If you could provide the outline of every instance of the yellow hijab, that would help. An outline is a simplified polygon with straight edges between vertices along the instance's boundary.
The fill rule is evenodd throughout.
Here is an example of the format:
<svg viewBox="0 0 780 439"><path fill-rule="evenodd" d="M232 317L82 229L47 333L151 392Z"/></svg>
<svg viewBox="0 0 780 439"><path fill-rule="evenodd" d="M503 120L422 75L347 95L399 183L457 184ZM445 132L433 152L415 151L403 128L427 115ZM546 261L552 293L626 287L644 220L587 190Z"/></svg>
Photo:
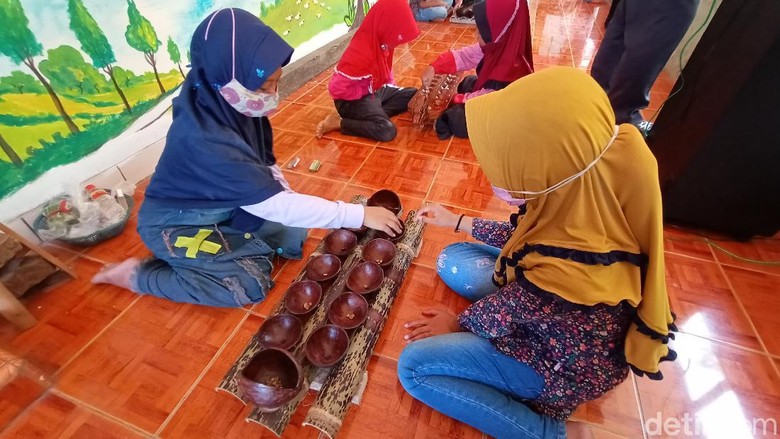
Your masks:
<svg viewBox="0 0 780 439"><path fill-rule="evenodd" d="M638 311L626 336L625 358L635 372L659 379L658 361L675 358L666 344L674 327L665 284L662 228L662 208L656 161L637 129L627 124L621 125L609 149L604 152L615 132L615 117L607 96L591 77L575 68L548 68L520 79L503 90L469 100L466 105L468 133L477 158L491 185L511 191L542 191L582 170L603 152L603 156L581 177L549 194L527 201L527 213L518 220L515 232L502 250L494 278L501 286L513 282L518 272L533 284L570 302L583 305L616 305L625 300Z"/></svg>

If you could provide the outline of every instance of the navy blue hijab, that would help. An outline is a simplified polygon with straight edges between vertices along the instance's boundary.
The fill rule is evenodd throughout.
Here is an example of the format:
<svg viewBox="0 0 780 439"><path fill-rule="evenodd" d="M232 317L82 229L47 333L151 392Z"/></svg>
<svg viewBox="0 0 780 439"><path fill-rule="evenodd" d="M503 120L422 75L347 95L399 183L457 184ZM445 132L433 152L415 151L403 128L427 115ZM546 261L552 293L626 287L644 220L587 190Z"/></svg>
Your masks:
<svg viewBox="0 0 780 439"><path fill-rule="evenodd" d="M280 36L249 12L235 8L219 10L205 19L196 29L191 42L191 69L184 82L181 93L173 102L173 121L168 133L165 147L145 195L160 205L183 209L208 208L231 208L259 203L282 191L282 187L273 177L269 166L275 164L271 127L267 117L253 118L242 115L231 107L218 92L219 88L232 80L233 64L233 41L235 37L235 77L248 90L258 90L271 74L289 62L293 49ZM248 230L253 225L245 224L242 229ZM235 213L247 215L238 208Z"/></svg>

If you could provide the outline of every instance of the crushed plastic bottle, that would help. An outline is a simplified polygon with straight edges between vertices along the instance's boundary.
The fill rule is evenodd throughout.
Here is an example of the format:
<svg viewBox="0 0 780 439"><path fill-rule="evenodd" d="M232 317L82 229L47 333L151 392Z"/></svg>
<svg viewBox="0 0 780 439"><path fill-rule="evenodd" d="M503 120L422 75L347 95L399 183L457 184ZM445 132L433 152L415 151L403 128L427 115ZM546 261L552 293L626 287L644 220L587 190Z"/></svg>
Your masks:
<svg viewBox="0 0 780 439"><path fill-rule="evenodd" d="M121 221L125 216L126 210L121 207L112 196L108 194L105 190L96 188L93 184L85 186L85 190L92 202L98 205L100 214L102 218L101 225L103 227L107 227L115 224Z"/></svg>

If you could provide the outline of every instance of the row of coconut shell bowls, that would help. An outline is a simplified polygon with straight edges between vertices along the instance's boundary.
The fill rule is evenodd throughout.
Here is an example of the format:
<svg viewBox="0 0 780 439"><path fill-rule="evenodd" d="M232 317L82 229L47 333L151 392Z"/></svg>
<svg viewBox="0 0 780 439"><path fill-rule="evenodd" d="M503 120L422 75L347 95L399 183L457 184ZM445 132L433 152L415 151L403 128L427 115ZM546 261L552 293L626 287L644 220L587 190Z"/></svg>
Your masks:
<svg viewBox="0 0 780 439"><path fill-rule="evenodd" d="M323 292L328 290L341 273L342 265L357 248L359 239L370 231L366 229L349 230L337 228L324 238L324 253L310 259L305 270L305 278L294 283L289 287L284 297L284 311L266 319L256 336L263 349L254 356L239 375L238 383L244 396L256 405L259 410L269 413L276 411L301 392L304 381L302 365L291 353L302 337L304 324L319 306L326 306L323 302ZM396 236L391 236L379 231L360 249L360 261L347 273L346 290L327 303L327 322L313 331L306 340L303 348L306 359L315 367L332 367L345 356L350 342L349 331L361 326L367 318L370 305L384 280L386 268L390 267L396 256L396 242L402 240L405 230ZM393 191L381 190L368 199L367 205L384 207L398 215L401 211L400 199Z"/></svg>

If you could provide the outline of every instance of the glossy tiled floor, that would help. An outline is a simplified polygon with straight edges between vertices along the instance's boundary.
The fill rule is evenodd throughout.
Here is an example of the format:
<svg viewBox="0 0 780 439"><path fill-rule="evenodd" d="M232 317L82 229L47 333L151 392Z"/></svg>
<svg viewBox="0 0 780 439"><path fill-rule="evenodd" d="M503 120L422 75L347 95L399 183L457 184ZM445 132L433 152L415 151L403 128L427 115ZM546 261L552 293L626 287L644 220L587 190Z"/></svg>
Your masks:
<svg viewBox="0 0 780 439"><path fill-rule="evenodd" d="M79 272L80 278L25 299L40 323L22 334L3 323L0 329L0 345L41 368L54 384L48 389L29 379L18 379L0 391L0 438L43 437L79 438L132 437L230 438L271 437L261 426L243 421L249 409L230 396L215 391L218 382L303 264L282 261L274 273L278 284L265 302L250 309L227 310L176 304L105 286L93 286L87 281L102 263L148 254L134 230L135 217L123 236L89 250L53 248ZM597 439L660 437L657 416L698 419L699 433L687 437L727 438L753 437L747 425L752 419L780 417L780 267L743 262L721 252L699 235L670 228L666 232L667 282L681 332L674 344L680 359L662 366L666 379L660 383L633 377L601 399L581 407L575 417L592 424ZM493 197L466 140L438 141L432 131L413 128L405 115L398 117L399 137L388 145L336 135L317 141L312 135L315 125L331 108L322 74L290 97L273 118L276 156L283 165L298 155L303 165L286 176L297 191L343 201L385 187L398 191L407 210L416 209L425 201L437 201L465 213L503 219L510 211ZM457 312L467 305L438 280L433 266L437 253L446 245L464 236L431 228L425 232L423 249L410 271L369 366L370 381L362 405L350 408L341 438L482 438L481 434L416 402L403 392L395 376L396 360L403 347L403 323L427 307L443 307ZM600 41L606 5L571 0L531 2L537 69L560 64L588 69ZM416 86L419 73L440 51L474 42L474 28L446 25L422 25L422 38L398 51L396 75L400 84ZM716 242L742 258L780 260L780 239L766 239L748 243ZM657 108L673 84L665 75L654 87L650 112ZM317 437L313 430L300 427L301 410L283 436L293 438ZM325 232L313 231L305 247L309 253ZM315 175L305 170L314 158L324 162Z"/></svg>

